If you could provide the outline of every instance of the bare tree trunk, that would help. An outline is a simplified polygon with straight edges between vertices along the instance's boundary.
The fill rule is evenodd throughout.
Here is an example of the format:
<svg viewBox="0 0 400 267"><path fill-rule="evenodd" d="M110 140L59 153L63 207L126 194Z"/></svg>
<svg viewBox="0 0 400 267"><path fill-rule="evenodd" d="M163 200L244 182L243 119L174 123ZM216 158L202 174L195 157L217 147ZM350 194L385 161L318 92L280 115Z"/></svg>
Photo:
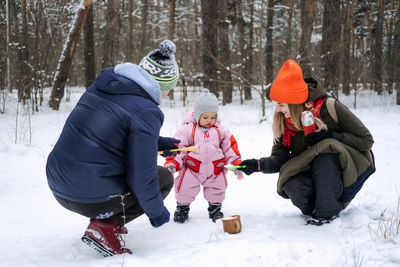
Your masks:
<svg viewBox="0 0 400 267"><path fill-rule="evenodd" d="M54 110L58 110L61 100L64 95L64 90L68 75L72 59L76 46L81 30L83 26L89 9L92 3L92 0L82 0L77 11L73 22L71 26L70 31L65 42L64 48L57 67L57 70L53 85L49 102L49 106Z"/></svg>
<svg viewBox="0 0 400 267"><path fill-rule="evenodd" d="M172 42L174 40L175 30L175 0L169 0L169 12L168 31L168 40L169 38ZM174 90L172 89L169 93L169 99L172 100L174 99Z"/></svg>
<svg viewBox="0 0 400 267"><path fill-rule="evenodd" d="M393 36L394 36L393 32L395 16L395 0L392 0L391 7L391 15L389 19L388 18L386 33L387 31L387 46L386 59L386 63L387 69L386 67L387 87L386 89L390 95L393 93L393 84L394 68L393 47Z"/></svg>
<svg viewBox="0 0 400 267"><path fill-rule="evenodd" d="M268 87L267 85L267 89L265 85L264 72L262 68L260 70L260 74L259 81L261 85L261 88L258 92L261 99L261 103L262 115L260 122L261 124L261 121L265 120L266 99L265 94ZM262 42L261 33L258 37L258 40L256 40L258 49L258 55L256 58L256 59L261 67L263 59L262 54ZM261 14L264 15L263 13L265 12L261 11Z"/></svg>
<svg viewBox="0 0 400 267"><path fill-rule="evenodd" d="M202 57L200 57L201 49L201 33L198 26L200 24L199 21L201 17L200 12L198 8L198 1L194 0L194 13L192 18L193 28L193 39L194 39L192 47L192 51L193 65L198 67L195 71L201 70L203 69L202 64ZM194 80L194 85L197 85L197 80Z"/></svg>
<svg viewBox="0 0 400 267"><path fill-rule="evenodd" d="M371 22L370 15L370 9L369 0L365 0L365 8L367 24L368 34L368 47L366 50L372 51L373 47L373 38ZM368 84L371 85L373 78L372 80L373 74L373 66L372 62L373 58L373 56L372 54L369 58L370 63L369 66L368 71L367 69L366 79L365 79ZM366 86L363 87L366 88Z"/></svg>
<svg viewBox="0 0 400 267"><path fill-rule="evenodd" d="M84 25L84 50L85 72L85 87L87 88L95 81L96 75L95 53L94 42L93 16L93 6L90 6L88 12L85 24Z"/></svg>
<svg viewBox="0 0 400 267"><path fill-rule="evenodd" d="M394 34L393 39L394 39L393 44L393 51L394 65L394 69L399 70L400 68L400 3L398 4L397 15L397 20L395 24L394 30ZM399 76L398 74L394 76L394 80L396 88L396 104L400 106L400 74Z"/></svg>
<svg viewBox="0 0 400 267"><path fill-rule="evenodd" d="M169 0L169 13L168 30L168 40L169 38L172 42L174 40L175 30L175 0Z"/></svg>
<svg viewBox="0 0 400 267"><path fill-rule="evenodd" d="M343 92L346 96L350 95L350 90L351 90L350 86L351 72L352 71L351 64L350 44L351 42L351 28L352 30L351 22L352 24L350 1L349 3L345 2L343 8L343 24L342 45L343 49L342 50L342 69L341 67L342 75L342 88Z"/></svg>
<svg viewBox="0 0 400 267"><path fill-rule="evenodd" d="M102 64L103 68L111 67L115 65L117 61L117 57L119 49L119 18L120 4L120 0L108 0L106 15L106 24L104 46L104 56Z"/></svg>
<svg viewBox="0 0 400 267"><path fill-rule="evenodd" d="M142 17L141 23L141 27L142 31L141 38L140 55L145 56L145 51L147 44L148 35L147 33L147 29L149 6L148 0L143 0Z"/></svg>
<svg viewBox="0 0 400 267"><path fill-rule="evenodd" d="M337 81L339 72L338 69L338 61L340 54L339 43L340 45L340 22L337 18L337 14L340 14L340 1L334 0L325 0L324 3L323 28L322 31L322 42L321 46L322 50L324 77L324 83L325 89L329 92L331 92L334 96L338 97L338 83Z"/></svg>
<svg viewBox="0 0 400 267"><path fill-rule="evenodd" d="M302 68L304 77L312 77L311 65L310 58L310 48L311 38L313 30L313 25L315 20L316 12L316 1L312 0L300 0L301 16L301 30L302 28L300 43L300 59L299 61Z"/></svg>
<svg viewBox="0 0 400 267"><path fill-rule="evenodd" d="M292 35L292 24L294 5L294 0L289 0L288 3L288 8L289 6L288 13L288 32L286 42L286 48L284 51L284 58L287 59L292 57L292 52L291 54L292 46L292 41L291 43Z"/></svg>
<svg viewBox="0 0 400 267"><path fill-rule="evenodd" d="M356 56L354 30L354 15L355 1L351 0L350 9L350 19L351 17L350 24L351 44L350 43L351 51L351 56L350 54L351 60L351 75L350 79L351 81L352 87L356 95L358 89L357 80L358 75L357 74L356 69L355 71L357 61Z"/></svg>
<svg viewBox="0 0 400 267"><path fill-rule="evenodd" d="M274 10L275 0L268 0L267 11L267 15L266 36L266 44L265 48L266 64L266 71L265 80L266 84L272 83L274 76L273 78L274 73L273 64L273 24Z"/></svg>
<svg viewBox="0 0 400 267"><path fill-rule="evenodd" d="M382 69L382 48L383 26L383 17L384 5L383 0L378 0L378 15L376 19L376 23L373 32L374 39L373 43L373 47L372 51L374 56L372 63L373 72L372 70L373 76L373 88L380 96L383 92Z"/></svg>
<svg viewBox="0 0 400 267"><path fill-rule="evenodd" d="M40 68L41 55L39 53L39 41L41 33L40 30L40 24L38 23L32 23L34 30L35 37L34 39L33 54L32 67L34 68L34 72L32 73L33 85L33 91L32 96L33 94L32 103L32 113L37 112L39 111L38 100L38 93L41 94L42 90L40 82L40 73L39 75L38 71ZM36 14L35 19L37 21L41 21L42 17L42 12L40 12L41 8L40 9L41 1L39 0L35 2L35 6Z"/></svg>
<svg viewBox="0 0 400 267"><path fill-rule="evenodd" d="M26 0L21 0L21 11L22 23L21 42L22 46L20 48L19 52L20 60L20 64L21 64L19 69L20 73L19 77L20 81L18 88L18 101L22 101L24 105L27 99L31 98L30 94L31 92L31 73L29 65L28 35L27 15L26 4Z"/></svg>
<svg viewBox="0 0 400 267"><path fill-rule="evenodd" d="M160 22L152 16L150 16L150 24L149 39L151 40L151 44L156 38L154 38L160 36L161 31L160 27L155 27L151 26L154 24L156 25ZM158 5L151 5L149 10L151 15L154 12L161 14L162 11L163 13L164 7L162 7L161 0L156 0L157 4ZM163 30L168 32L168 29L165 29ZM150 1L150 3L154 2L155 1ZM164 1L168 1L170 0L166 0Z"/></svg>
<svg viewBox="0 0 400 267"><path fill-rule="evenodd" d="M202 56L204 79L204 87L208 89L218 97L219 95L217 84L217 63L216 61L218 53L217 22L218 15L217 8L218 0L202 0L202 6L201 11L203 23L203 36L202 34L203 46Z"/></svg>
<svg viewBox="0 0 400 267"><path fill-rule="evenodd" d="M245 39L245 22L243 18L242 9L242 2L240 1L235 1L236 9L237 32L238 44L238 50L240 54L239 61L239 72L241 76L239 79L240 97L241 104L243 104L243 99L242 95L243 89L248 83L247 77L246 77L245 73L246 61L248 60L246 57L245 44L246 46Z"/></svg>
<svg viewBox="0 0 400 267"><path fill-rule="evenodd" d="M229 46L229 36L228 11L227 0L218 0L218 8L219 12L218 20L219 18L218 27L218 44L219 48L218 59L219 62L218 67L220 75L220 85L219 87L222 92L223 96L223 100L222 104L232 103L233 84L232 79L230 68L231 58L231 52Z"/></svg>
<svg viewBox="0 0 400 267"><path fill-rule="evenodd" d="M6 41L7 61L7 87L9 92L12 93L11 80L11 58L10 39L10 7L9 0L6 0Z"/></svg>
<svg viewBox="0 0 400 267"><path fill-rule="evenodd" d="M254 60L253 55L254 30L254 5L253 1L250 1L249 5L250 11L250 23L248 24L249 32L247 46L246 52L245 54L247 59L246 62L245 70L244 74L249 83L246 83L244 89L245 95L245 99L248 100L252 99L251 90L251 84L249 84L253 82L253 68L254 70L253 64Z"/></svg>
<svg viewBox="0 0 400 267"><path fill-rule="evenodd" d="M129 0L128 5L128 16L127 43L127 58L129 62L134 62L134 50L133 45L134 41L133 34L133 15L132 17L134 2L133 0Z"/></svg>

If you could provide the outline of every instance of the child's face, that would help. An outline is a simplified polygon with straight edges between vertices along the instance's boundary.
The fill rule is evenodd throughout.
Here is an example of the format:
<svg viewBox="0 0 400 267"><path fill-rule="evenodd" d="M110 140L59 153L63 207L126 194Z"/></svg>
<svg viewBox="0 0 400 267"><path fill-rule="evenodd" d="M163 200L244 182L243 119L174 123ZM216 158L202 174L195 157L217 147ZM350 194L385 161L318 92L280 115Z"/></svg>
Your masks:
<svg viewBox="0 0 400 267"><path fill-rule="evenodd" d="M217 113L215 112L207 111L209 112L205 112L200 115L199 124L200 126L205 127L210 127L214 125L216 121L217 115Z"/></svg>

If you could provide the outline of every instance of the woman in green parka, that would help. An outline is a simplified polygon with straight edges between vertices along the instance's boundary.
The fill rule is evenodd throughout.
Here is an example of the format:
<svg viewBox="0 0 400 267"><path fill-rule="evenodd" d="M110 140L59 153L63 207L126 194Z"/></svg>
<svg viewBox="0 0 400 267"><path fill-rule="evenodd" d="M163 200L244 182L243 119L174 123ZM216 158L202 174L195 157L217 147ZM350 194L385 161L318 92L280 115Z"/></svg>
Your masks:
<svg viewBox="0 0 400 267"><path fill-rule="evenodd" d="M326 92L320 88L315 80L311 78L303 79L302 71L299 65L293 60L288 60L281 68L275 81L271 87L270 97L276 104L273 122L274 143L271 156L259 159L246 159L240 165L245 167L241 169L247 176L254 172L273 173L279 172L277 188L278 194L288 199L306 215L308 224L320 225L334 220L356 195L366 180L375 170L374 160L371 148L374 142L371 134L362 122L344 105L333 98L327 96ZM315 132L305 135L301 121L301 113L308 110L312 112L316 128Z"/></svg>

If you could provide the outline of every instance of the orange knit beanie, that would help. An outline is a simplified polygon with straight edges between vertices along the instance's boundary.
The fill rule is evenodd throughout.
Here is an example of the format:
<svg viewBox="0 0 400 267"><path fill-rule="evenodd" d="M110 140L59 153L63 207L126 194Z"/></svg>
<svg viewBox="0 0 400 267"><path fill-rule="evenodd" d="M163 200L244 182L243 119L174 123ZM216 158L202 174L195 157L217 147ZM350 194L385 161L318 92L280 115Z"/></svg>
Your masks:
<svg viewBox="0 0 400 267"><path fill-rule="evenodd" d="M302 70L298 64L294 60L290 59L284 63L279 72L275 81L272 85L270 92L270 98L274 101L279 103L294 104L302 104L307 100L308 96L308 87L303 78Z"/></svg>

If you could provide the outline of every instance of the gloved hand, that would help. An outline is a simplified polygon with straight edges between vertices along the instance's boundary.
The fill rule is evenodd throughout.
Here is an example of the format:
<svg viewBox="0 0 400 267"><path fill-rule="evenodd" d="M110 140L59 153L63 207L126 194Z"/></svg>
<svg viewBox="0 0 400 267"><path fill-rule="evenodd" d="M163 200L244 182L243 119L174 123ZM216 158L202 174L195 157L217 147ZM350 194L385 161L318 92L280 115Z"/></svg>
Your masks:
<svg viewBox="0 0 400 267"><path fill-rule="evenodd" d="M177 139L166 137L159 136L158 141L158 151L163 151L162 155L160 156L167 157L175 155L176 155L176 152L172 152L169 150L178 148L177 143L178 145L181 141Z"/></svg>
<svg viewBox="0 0 400 267"><path fill-rule="evenodd" d="M239 169L242 171L247 175L249 175L253 173L253 172L257 172L260 171L260 164L258 160L254 159L247 159L249 160L245 160L240 163L239 166L246 166L246 167Z"/></svg>
<svg viewBox="0 0 400 267"><path fill-rule="evenodd" d="M169 166L168 169L170 172L174 174L176 171L176 167L174 166Z"/></svg>
<svg viewBox="0 0 400 267"><path fill-rule="evenodd" d="M170 218L170 214L168 210L164 207L164 209L163 213L159 216L154 218L150 218L150 222L153 227L159 227L165 223L169 222Z"/></svg>
<svg viewBox="0 0 400 267"><path fill-rule="evenodd" d="M305 136L304 138L304 142L307 146L311 146L316 144L324 139L329 138L334 138L338 140L338 141L342 141L343 139L344 138L342 133L338 133L330 130L320 130L322 131L312 133Z"/></svg>

